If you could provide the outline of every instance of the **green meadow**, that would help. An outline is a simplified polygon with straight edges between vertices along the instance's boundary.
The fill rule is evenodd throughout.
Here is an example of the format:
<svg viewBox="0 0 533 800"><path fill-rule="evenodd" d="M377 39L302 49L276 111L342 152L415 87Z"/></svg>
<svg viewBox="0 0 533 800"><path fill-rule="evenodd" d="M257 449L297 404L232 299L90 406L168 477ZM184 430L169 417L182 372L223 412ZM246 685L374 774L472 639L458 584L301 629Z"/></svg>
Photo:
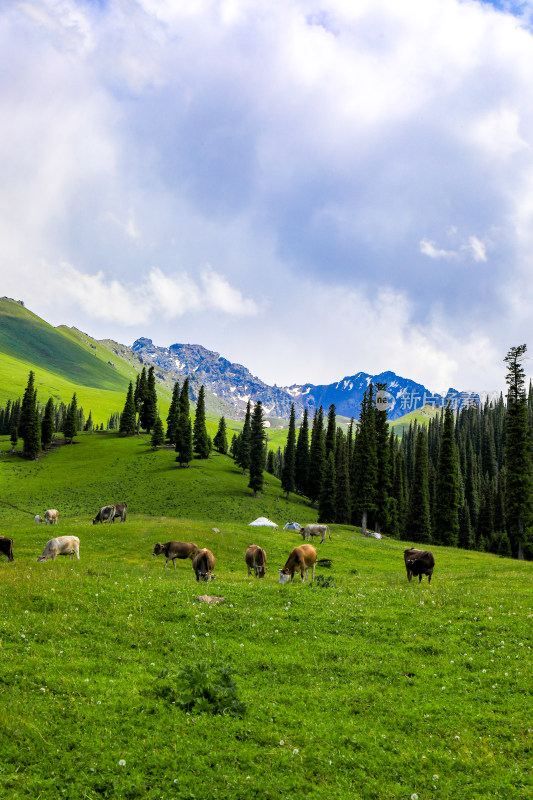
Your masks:
<svg viewBox="0 0 533 800"><path fill-rule="evenodd" d="M533 566L529 563L447 548L432 548L437 562L431 584L406 581L402 550L412 543L366 538L351 527L331 526L332 540L318 546L319 556L332 559L331 567L317 566L315 584L279 585L277 572L301 537L282 528L286 520L315 521L317 512L294 495L286 504L277 479L270 477L262 497L255 500L230 459L219 455L178 470L172 450L151 451L147 437L121 439L111 434L84 435L33 463L8 454L8 439L0 440L1 532L14 539L14 563L0 562L0 638L2 699L0 710L0 797L18 798L183 798L200 800L266 798L352 798L364 800L523 799L533 796L531 625L533 618ZM216 554L215 581L198 585L188 560L164 570L164 557L152 558L153 543L173 539L196 542ZM49 537L70 534L80 537L80 561L36 562ZM251 541L267 549L269 570L263 581L247 577L243 552ZM101 503L128 501L127 522L92 526L91 520ZM32 516L50 507L60 509L58 526L35 525ZM251 528L246 524L260 514L276 521L280 529ZM196 599L205 593L225 599L215 606Z"/></svg>

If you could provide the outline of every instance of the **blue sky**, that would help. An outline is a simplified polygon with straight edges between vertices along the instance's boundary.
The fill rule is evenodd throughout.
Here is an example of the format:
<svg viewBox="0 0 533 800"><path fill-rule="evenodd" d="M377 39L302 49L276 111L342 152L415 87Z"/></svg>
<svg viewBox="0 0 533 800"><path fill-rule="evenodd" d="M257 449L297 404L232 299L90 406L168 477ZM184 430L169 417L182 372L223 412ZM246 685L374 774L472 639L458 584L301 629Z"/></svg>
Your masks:
<svg viewBox="0 0 533 800"><path fill-rule="evenodd" d="M327 383L357 372L392 370L441 391L451 387L488 391L503 388L503 358L510 346L531 341L533 210L532 2L495 3L458 0L201 0L21 0L0 6L0 45L4 69L0 78L0 109L4 123L0 136L0 267L4 294L14 297L54 324L76 325L97 338L111 337L127 344L144 335L161 344L197 342L245 365L266 381Z"/></svg>

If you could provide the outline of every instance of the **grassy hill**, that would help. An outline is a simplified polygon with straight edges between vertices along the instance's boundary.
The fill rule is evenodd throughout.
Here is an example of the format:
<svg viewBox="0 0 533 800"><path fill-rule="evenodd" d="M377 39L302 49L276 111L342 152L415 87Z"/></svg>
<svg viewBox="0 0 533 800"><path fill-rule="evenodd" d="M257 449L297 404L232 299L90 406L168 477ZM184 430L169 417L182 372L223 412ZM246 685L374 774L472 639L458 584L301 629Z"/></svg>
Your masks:
<svg viewBox="0 0 533 800"><path fill-rule="evenodd" d="M216 455L185 470L176 469L172 451L151 452L146 437L121 439L111 434L92 434L33 463L7 455L7 439L0 440L1 531L14 539L15 562L1 562L0 631L1 683L8 701L0 705L0 795L10 800L66 798L173 798L245 800L251 797L370 800L529 799L532 790L531 747L533 564L434 546L436 566L431 585L406 582L402 551L408 543L364 538L351 527L332 526L332 539L317 549L333 561L330 570L319 566L316 584L279 586L276 573L299 538L294 532L247 527L250 519L263 514L282 524L286 519L313 520L316 513L296 497L286 504L274 477L259 500L252 499L246 480L226 457ZM151 555L155 541L195 540L216 554L215 583L197 584L188 560L169 570ZM79 536L81 560L35 561L49 537L61 533ZM251 540L267 549L269 571L262 582L246 576L244 550ZM120 500L128 501L128 522L93 526L90 520L101 503ZM36 526L31 515L54 505L61 511L58 527ZM226 713L213 714L225 680L229 687ZM226 599L213 607L195 599L206 593ZM229 712L232 695L247 706L238 717Z"/></svg>

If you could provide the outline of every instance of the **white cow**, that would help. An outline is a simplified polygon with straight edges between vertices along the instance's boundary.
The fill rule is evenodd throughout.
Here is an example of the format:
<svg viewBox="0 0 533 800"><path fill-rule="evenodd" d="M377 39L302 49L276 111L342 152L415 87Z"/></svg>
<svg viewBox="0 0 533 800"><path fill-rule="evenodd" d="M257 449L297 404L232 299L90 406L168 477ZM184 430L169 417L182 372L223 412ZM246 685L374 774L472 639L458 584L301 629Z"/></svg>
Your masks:
<svg viewBox="0 0 533 800"><path fill-rule="evenodd" d="M50 509L45 512L44 520L45 519L45 524L57 524L58 520L58 511L55 509Z"/></svg>
<svg viewBox="0 0 533 800"><path fill-rule="evenodd" d="M79 561L79 549L80 541L78 537L74 536L61 536L48 541L43 551L42 555L37 558L38 562L43 562L49 559L55 560L58 555L69 555L71 561L74 554Z"/></svg>
<svg viewBox="0 0 533 800"><path fill-rule="evenodd" d="M42 517L39 515L35 515L34 520L36 524L41 524L43 521Z"/></svg>
<svg viewBox="0 0 533 800"><path fill-rule="evenodd" d="M320 536L320 543L325 543L326 534L328 534L331 542L331 535L328 526L323 524L306 524L304 528L299 531L300 534L304 540L308 541L312 538Z"/></svg>

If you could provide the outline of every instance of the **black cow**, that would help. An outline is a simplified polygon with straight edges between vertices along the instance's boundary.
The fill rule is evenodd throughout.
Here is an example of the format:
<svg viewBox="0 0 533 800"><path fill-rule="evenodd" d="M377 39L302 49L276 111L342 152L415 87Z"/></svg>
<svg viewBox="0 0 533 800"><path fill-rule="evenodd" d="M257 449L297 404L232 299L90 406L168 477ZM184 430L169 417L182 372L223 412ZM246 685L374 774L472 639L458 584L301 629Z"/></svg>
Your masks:
<svg viewBox="0 0 533 800"><path fill-rule="evenodd" d="M108 522L114 521L115 507L112 505L106 505L108 506L101 507L97 515L93 520L93 524Z"/></svg>
<svg viewBox="0 0 533 800"><path fill-rule="evenodd" d="M418 576L420 583L424 574L428 576L428 583L431 583L431 578L435 564L434 555L429 551L425 551L414 548L409 548L404 551L404 559L407 572L407 577L410 583L413 575Z"/></svg>
<svg viewBox="0 0 533 800"><path fill-rule="evenodd" d="M0 536L0 552L6 556L6 561L14 561L13 550L13 539L4 536Z"/></svg>

